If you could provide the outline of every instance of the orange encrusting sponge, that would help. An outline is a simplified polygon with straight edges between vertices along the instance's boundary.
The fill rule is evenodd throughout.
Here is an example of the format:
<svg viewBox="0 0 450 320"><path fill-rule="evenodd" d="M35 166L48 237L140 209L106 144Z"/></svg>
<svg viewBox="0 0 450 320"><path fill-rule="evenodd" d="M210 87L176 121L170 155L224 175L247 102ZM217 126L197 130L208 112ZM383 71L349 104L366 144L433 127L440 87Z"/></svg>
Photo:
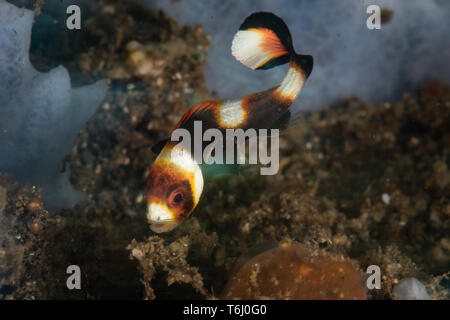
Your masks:
<svg viewBox="0 0 450 320"><path fill-rule="evenodd" d="M295 242L288 241L281 244L276 248L268 250L254 257L241 266L231 278L224 291L222 298L227 299L278 299L301 300L361 300L366 299L366 291L363 281L363 275L349 259L322 253Z"/></svg>

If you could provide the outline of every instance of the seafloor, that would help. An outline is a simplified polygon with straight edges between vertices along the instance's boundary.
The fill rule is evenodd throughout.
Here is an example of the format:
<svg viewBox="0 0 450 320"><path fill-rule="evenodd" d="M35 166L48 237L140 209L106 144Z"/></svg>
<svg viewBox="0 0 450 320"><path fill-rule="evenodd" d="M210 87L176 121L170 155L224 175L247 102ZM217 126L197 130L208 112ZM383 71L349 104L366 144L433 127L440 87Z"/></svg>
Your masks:
<svg viewBox="0 0 450 320"><path fill-rule="evenodd" d="M241 174L208 181L200 203L192 216L172 232L158 235L151 232L145 218L145 196L146 176L155 156L150 150L153 145L168 134L188 107L215 94L207 91L203 74L209 41L201 27L181 27L161 12L155 12L127 3L98 1L82 31L75 34L64 32L57 35L61 41L32 43L31 59L36 68L46 71L60 63L69 69L75 86L106 77L110 86L105 101L81 131L64 163L70 166L72 184L89 198L75 207L61 212L47 212L40 198L40 189L14 182L14 177L0 176L0 207L3 232L0 238L0 298L15 299L71 298L75 299L126 298L173 299L230 297L226 283L236 271L236 262L243 264L254 248L272 248L277 241L284 243L298 242L315 254L350 262L362 271L372 264L380 266L382 274L382 289L366 291L368 299L392 299L392 287L402 278L415 277L424 283L433 299L449 298L450 242L450 86L426 78L421 89L407 94L399 101L375 105L350 97L300 118L280 142L280 172L274 176L260 176L256 167L249 168ZM82 289L70 291L66 287L66 267L72 264L80 265L82 272ZM253 291L252 298L286 298L289 288L274 285L264 292ZM255 274L250 274L248 282L255 287ZM280 258L278 264L289 263ZM296 281L284 281L292 286Z"/></svg>

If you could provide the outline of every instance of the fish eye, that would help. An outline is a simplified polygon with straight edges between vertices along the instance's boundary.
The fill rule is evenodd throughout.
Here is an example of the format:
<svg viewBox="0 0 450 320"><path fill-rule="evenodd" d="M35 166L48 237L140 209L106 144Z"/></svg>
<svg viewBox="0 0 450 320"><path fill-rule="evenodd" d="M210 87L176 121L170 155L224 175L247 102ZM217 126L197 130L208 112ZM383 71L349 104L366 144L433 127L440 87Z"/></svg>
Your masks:
<svg viewBox="0 0 450 320"><path fill-rule="evenodd" d="M175 196L173 201L176 203L177 203L181 202L183 198L181 193L177 193Z"/></svg>
<svg viewBox="0 0 450 320"><path fill-rule="evenodd" d="M173 191L175 192L172 192L169 198L169 202L174 205L178 205L182 202L184 198L182 192L178 191Z"/></svg>

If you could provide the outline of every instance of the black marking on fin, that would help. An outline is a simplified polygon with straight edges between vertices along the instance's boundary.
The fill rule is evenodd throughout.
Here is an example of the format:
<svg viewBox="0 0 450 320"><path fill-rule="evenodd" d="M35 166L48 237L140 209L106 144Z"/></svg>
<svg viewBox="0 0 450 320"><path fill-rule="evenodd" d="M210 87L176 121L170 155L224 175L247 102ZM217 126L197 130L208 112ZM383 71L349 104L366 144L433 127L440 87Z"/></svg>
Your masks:
<svg viewBox="0 0 450 320"><path fill-rule="evenodd" d="M282 65L290 61L290 57L289 54L285 54L285 55L279 57L271 60L263 65L255 69L258 70L266 70L277 66Z"/></svg>
<svg viewBox="0 0 450 320"><path fill-rule="evenodd" d="M295 56L295 61L300 68L306 73L306 77L308 77L312 71L314 62L313 56L309 55L305 55L297 54Z"/></svg>
<svg viewBox="0 0 450 320"><path fill-rule="evenodd" d="M292 40L290 32L285 22L279 17L272 13L268 12L255 12L246 18L238 30L246 30L250 28L264 28L272 30L277 35L281 42L289 52L293 51Z"/></svg>

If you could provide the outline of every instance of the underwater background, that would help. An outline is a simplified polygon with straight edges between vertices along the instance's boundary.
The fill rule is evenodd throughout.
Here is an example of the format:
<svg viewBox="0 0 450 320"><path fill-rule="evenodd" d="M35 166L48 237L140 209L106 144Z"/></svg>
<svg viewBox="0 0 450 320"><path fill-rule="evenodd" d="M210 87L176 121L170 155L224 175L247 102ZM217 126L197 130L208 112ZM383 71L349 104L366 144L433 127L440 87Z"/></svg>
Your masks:
<svg viewBox="0 0 450 320"><path fill-rule="evenodd" d="M10 1L0 0L0 297L4 299L61 299L142 298L157 299L252 298L298 299L311 298L354 298L387 299L412 297L440 299L449 298L450 242L450 76L449 1L440 1L164 1ZM155 235L145 219L145 186L149 169L155 158L150 148L168 135L189 106L208 99L236 98L277 85L285 73L286 67L257 72L245 68L232 57L230 47L233 36L246 15L259 10L275 12L289 25L297 52L315 56L314 70L293 107L300 117L280 142L280 172L273 176L260 176L256 167L250 167L242 173L206 182L202 199L192 216L172 232ZM298 284L289 274L272 266L293 264L303 278L328 275L319 285ZM383 276L381 290L366 290L364 276L369 265L379 265ZM383 9L381 30L368 30L366 7L375 3ZM81 30L66 29L66 7L78 3L82 13ZM82 290L68 290L66 268L75 263L82 271ZM342 281L331 275L341 268L345 274ZM319 289L325 290L325 296L311 295ZM236 278L245 286L236 286Z"/></svg>

